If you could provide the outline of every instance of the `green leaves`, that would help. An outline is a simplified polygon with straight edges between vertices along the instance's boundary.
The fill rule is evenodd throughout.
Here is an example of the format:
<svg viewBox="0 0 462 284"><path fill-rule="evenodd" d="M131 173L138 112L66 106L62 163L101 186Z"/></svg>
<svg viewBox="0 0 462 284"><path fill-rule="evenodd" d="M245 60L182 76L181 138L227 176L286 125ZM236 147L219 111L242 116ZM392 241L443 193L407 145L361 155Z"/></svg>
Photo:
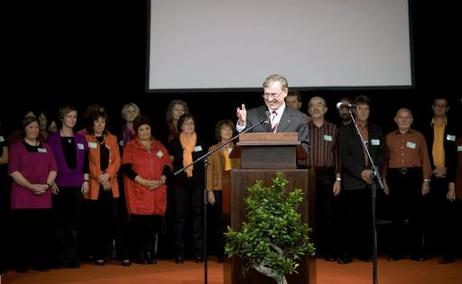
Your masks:
<svg viewBox="0 0 462 284"><path fill-rule="evenodd" d="M307 224L303 223L301 215L298 211L303 201L303 193L299 188L289 192L285 189L289 182L280 173L276 173L276 177L272 181L271 186L265 186L263 182L258 180L248 189L249 195L245 201L248 212L248 221L243 223L239 232L227 227L225 252L229 257L234 256L240 257L245 273L254 266L263 266L271 269L273 274L279 277L296 272L301 256L314 253L314 248L309 239L309 229Z"/></svg>

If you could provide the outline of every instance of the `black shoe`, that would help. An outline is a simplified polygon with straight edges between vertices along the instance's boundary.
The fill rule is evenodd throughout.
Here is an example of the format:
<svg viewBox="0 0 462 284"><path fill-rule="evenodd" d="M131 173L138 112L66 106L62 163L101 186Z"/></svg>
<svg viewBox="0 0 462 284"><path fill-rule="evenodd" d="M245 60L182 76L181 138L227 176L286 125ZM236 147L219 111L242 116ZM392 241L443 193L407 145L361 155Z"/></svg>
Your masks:
<svg viewBox="0 0 462 284"><path fill-rule="evenodd" d="M404 257L402 255L398 254L393 254L388 257L388 261L398 261L403 259Z"/></svg>
<svg viewBox="0 0 462 284"><path fill-rule="evenodd" d="M126 258L128 259L124 259L121 261L121 265L124 266L131 266L131 262L130 259Z"/></svg>
<svg viewBox="0 0 462 284"><path fill-rule="evenodd" d="M443 256L439 261L438 263L441 264L446 264L453 263L455 262L455 258L452 256Z"/></svg>
<svg viewBox="0 0 462 284"><path fill-rule="evenodd" d="M68 262L66 266L66 267L76 269L76 268L80 268L80 264L78 260L72 260Z"/></svg>
<svg viewBox="0 0 462 284"><path fill-rule="evenodd" d="M337 258L332 255L327 255L324 257L325 261L329 262L333 262L337 261Z"/></svg>
<svg viewBox="0 0 462 284"><path fill-rule="evenodd" d="M426 260L424 256L421 254L412 254L410 257L411 260L418 261L424 261Z"/></svg>
<svg viewBox="0 0 462 284"><path fill-rule="evenodd" d="M347 264L352 262L352 258L349 256L343 256L341 257L336 261L340 264Z"/></svg>
<svg viewBox="0 0 462 284"><path fill-rule="evenodd" d="M100 258L102 259L97 259L95 260L95 264L99 266L104 266L106 264L104 259Z"/></svg>
<svg viewBox="0 0 462 284"><path fill-rule="evenodd" d="M16 268L16 270L19 274L20 273L27 273L28 271L28 270L27 266L23 265L19 266Z"/></svg>
<svg viewBox="0 0 462 284"><path fill-rule="evenodd" d="M201 256L197 256L195 257L194 258L194 262L197 263L203 262L203 257Z"/></svg>
<svg viewBox="0 0 462 284"><path fill-rule="evenodd" d="M146 254L147 263L150 264L157 264L157 259L155 254L150 251L147 251Z"/></svg>
<svg viewBox="0 0 462 284"><path fill-rule="evenodd" d="M365 262L369 262L372 261L372 257L367 255L362 255L358 256L358 259Z"/></svg>
<svg viewBox="0 0 462 284"><path fill-rule="evenodd" d="M222 256L218 256L217 259L217 263L223 263L224 261L224 257Z"/></svg>
<svg viewBox="0 0 462 284"><path fill-rule="evenodd" d="M177 256L175 261L177 265L178 264L183 264L184 262L184 258L181 256Z"/></svg>
<svg viewBox="0 0 462 284"><path fill-rule="evenodd" d="M49 271L50 267L51 266L45 263L39 263L35 265L34 264L33 269L40 272Z"/></svg>
<svg viewBox="0 0 462 284"><path fill-rule="evenodd" d="M137 263L142 264L148 264L148 262L146 254L143 252L142 251L139 255L138 260L137 258Z"/></svg>

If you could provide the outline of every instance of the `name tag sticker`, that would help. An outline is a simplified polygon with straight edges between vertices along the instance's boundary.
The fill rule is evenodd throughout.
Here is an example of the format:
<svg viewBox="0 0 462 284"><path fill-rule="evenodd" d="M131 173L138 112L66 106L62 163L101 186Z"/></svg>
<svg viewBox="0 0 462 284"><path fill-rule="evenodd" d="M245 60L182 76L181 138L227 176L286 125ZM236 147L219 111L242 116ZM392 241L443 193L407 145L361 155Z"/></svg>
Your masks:
<svg viewBox="0 0 462 284"><path fill-rule="evenodd" d="M462 152L462 146L458 146L457 149L458 152Z"/></svg>
<svg viewBox="0 0 462 284"><path fill-rule="evenodd" d="M371 145L376 146L380 145L380 140L378 139L371 139Z"/></svg>
<svg viewBox="0 0 462 284"><path fill-rule="evenodd" d="M331 135L325 135L323 136L324 140L325 141L333 141L333 139Z"/></svg>
<svg viewBox="0 0 462 284"><path fill-rule="evenodd" d="M47 149L45 148L37 148L38 152L41 153L47 153Z"/></svg>
<svg viewBox="0 0 462 284"><path fill-rule="evenodd" d="M84 150L85 148L84 149L84 144L80 143L77 143L77 148L80 150Z"/></svg>
<svg viewBox="0 0 462 284"><path fill-rule="evenodd" d="M199 145L194 148L194 152L198 152L202 151L202 149L201 145Z"/></svg>
<svg viewBox="0 0 462 284"><path fill-rule="evenodd" d="M93 142L88 142L88 147L94 149L98 148L97 147L97 143Z"/></svg>
<svg viewBox="0 0 462 284"><path fill-rule="evenodd" d="M408 141L406 144L406 147L411 149L415 149L416 147L416 143Z"/></svg>
<svg viewBox="0 0 462 284"><path fill-rule="evenodd" d="M0 142L4 142L5 140L3 136L0 136Z"/></svg>
<svg viewBox="0 0 462 284"><path fill-rule="evenodd" d="M446 138L448 141L456 141L456 137L457 136L453 135L448 134Z"/></svg>
<svg viewBox="0 0 462 284"><path fill-rule="evenodd" d="M164 155L162 151L160 149L156 154L156 155L158 158L162 158Z"/></svg>

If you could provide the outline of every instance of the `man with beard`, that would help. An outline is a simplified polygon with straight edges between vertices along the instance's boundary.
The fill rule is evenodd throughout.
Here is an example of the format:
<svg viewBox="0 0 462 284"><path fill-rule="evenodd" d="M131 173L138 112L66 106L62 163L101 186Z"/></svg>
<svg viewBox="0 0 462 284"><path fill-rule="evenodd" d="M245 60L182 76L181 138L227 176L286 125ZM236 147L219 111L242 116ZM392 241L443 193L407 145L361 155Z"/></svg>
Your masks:
<svg viewBox="0 0 462 284"><path fill-rule="evenodd" d="M351 99L347 97L343 97L339 102L342 106L339 108L338 109L339 116L341 121L341 125L349 125L351 122L351 118L349 114L347 105L352 103Z"/></svg>

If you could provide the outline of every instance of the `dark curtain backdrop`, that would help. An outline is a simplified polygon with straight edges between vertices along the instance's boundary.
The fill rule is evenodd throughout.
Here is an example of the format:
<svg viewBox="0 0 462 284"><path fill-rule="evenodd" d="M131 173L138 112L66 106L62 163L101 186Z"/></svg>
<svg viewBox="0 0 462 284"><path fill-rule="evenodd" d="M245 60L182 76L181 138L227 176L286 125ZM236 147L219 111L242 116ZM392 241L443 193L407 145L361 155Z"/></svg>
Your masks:
<svg viewBox="0 0 462 284"><path fill-rule="evenodd" d="M165 111L170 100L178 98L186 100L198 120L198 130L213 144L214 123L219 119L228 118L235 119L235 108L244 102L248 108L262 103L260 91L237 92L207 92L154 94L145 92L147 6L146 1L127 1L21 1L8 4L4 7L5 37L2 41L5 46L2 99L0 117L6 129L10 130L17 127L25 110L34 107L41 107L56 117L58 106L67 103L75 104L82 111L88 104L99 103L105 106L111 118L111 127L116 131L120 122L120 109L124 103L132 101L140 105L143 113L151 117L158 126L154 128L156 136L163 132ZM335 103L343 96L368 95L372 100L372 121L382 126L385 132L395 127L392 119L397 108L405 106L414 111L416 128L426 125L431 114L431 98L436 95L444 95L448 97L452 106L451 114L456 118L461 109L458 70L460 63L460 44L456 37L459 33L460 17L456 17L455 3L439 3L411 0L411 21L413 36L415 87L403 90L382 89L366 90L302 89L304 112L310 96L319 95L327 100L329 108L328 119L336 121Z"/></svg>

